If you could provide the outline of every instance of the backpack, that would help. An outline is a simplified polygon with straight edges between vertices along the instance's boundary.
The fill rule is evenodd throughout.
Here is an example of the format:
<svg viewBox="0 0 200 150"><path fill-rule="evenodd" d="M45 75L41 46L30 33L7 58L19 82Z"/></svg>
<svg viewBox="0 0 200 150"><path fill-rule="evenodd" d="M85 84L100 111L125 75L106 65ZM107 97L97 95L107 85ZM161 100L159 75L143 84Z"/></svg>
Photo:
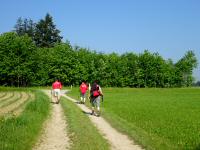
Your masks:
<svg viewBox="0 0 200 150"><path fill-rule="evenodd" d="M93 90L93 95L94 97L98 97L100 94L101 93L97 90L95 90L94 92Z"/></svg>
<svg viewBox="0 0 200 150"><path fill-rule="evenodd" d="M98 97L100 95L99 86L98 84L94 84L91 90L91 93L93 97Z"/></svg>

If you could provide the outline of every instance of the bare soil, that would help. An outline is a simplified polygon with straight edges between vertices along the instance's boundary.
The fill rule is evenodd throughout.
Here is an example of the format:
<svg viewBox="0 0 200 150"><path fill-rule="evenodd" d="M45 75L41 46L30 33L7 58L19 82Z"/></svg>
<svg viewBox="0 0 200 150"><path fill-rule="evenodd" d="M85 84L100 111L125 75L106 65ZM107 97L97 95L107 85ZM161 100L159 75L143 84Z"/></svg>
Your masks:
<svg viewBox="0 0 200 150"><path fill-rule="evenodd" d="M70 144L69 139L67 136L66 125L66 119L64 118L64 114L62 108L60 104L52 104L52 111L50 116L46 122L44 126L44 129L38 142L33 149L34 150L64 150L69 149ZM45 90L44 92L51 98L51 92Z"/></svg>

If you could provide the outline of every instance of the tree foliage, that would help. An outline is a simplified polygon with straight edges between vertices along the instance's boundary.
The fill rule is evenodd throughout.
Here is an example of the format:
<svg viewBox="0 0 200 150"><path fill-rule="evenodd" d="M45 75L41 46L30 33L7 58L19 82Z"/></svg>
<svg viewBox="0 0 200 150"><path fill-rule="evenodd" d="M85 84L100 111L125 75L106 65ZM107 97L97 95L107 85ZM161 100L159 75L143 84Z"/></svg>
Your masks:
<svg viewBox="0 0 200 150"><path fill-rule="evenodd" d="M79 85L81 81L86 80L90 82L95 80L99 80L103 86L132 87L176 87L189 86L193 83L192 71L197 64L197 59L192 51L188 51L177 63L173 63L172 60L165 60L157 53L151 53L147 50L138 55L131 52L120 55L115 53L105 54L78 47L73 47L68 43L61 43L49 48L44 48L36 47L31 38L27 36L29 35L19 36L15 33L11 32L0 35L0 74L1 78L0 79L1 85L24 86L51 85L55 78L59 78L64 85Z"/></svg>
<svg viewBox="0 0 200 150"><path fill-rule="evenodd" d="M34 39L35 26L36 24L32 21L34 20L29 19L25 18L27 19L21 19L23 18L19 17L15 26L14 27L14 31L20 36L22 36L26 34L33 39Z"/></svg>
<svg viewBox="0 0 200 150"><path fill-rule="evenodd" d="M49 16L51 15L47 13L44 19L41 19L38 23L34 23L31 19L24 18L26 19L18 18L16 25L14 27L14 31L20 36L22 36L26 34L33 39L33 40L37 47L53 47L56 43L60 43L62 39L63 38L59 35L60 33L60 32L57 28L56 30L56 25L54 24L52 16Z"/></svg>
<svg viewBox="0 0 200 150"><path fill-rule="evenodd" d="M32 20L18 18L15 28L15 32L10 32L0 35L0 85L19 86L42 86L51 85L55 78L59 78L64 85L79 85L84 80L91 82L95 80L99 80L102 86L133 87L183 87L192 85L194 80L192 74L193 69L197 66L197 59L193 51L187 51L183 57L175 63L171 59L165 60L157 53L151 53L147 50L140 54L136 54L132 52L126 53L120 55L116 53L106 54L79 47L78 46L72 47L68 41L64 42L60 41L63 37L59 36L60 31L56 27L51 16L48 13L43 20L42 18L36 25Z"/></svg>
<svg viewBox="0 0 200 150"><path fill-rule="evenodd" d="M51 18L50 14L47 14L45 17L45 19L41 19L36 25L34 39L35 42L38 47L53 47L56 43L60 43L62 38L59 34L60 32L57 28L56 30L56 25L54 25L52 17Z"/></svg>
<svg viewBox="0 0 200 150"><path fill-rule="evenodd" d="M26 35L24 36L19 36L15 33L11 32L12 33L6 33L0 36L0 59L1 57L0 64L0 77L1 85L26 86L31 84L33 74L32 69L34 67L33 56L34 51L36 48L33 43L32 39Z"/></svg>
<svg viewBox="0 0 200 150"><path fill-rule="evenodd" d="M187 52L183 58L182 58L175 64L176 68L176 73L178 77L177 80L177 84L180 86L190 86L192 84L193 80L192 74L193 68L197 67L197 57L196 59L195 55L193 51L187 51Z"/></svg>

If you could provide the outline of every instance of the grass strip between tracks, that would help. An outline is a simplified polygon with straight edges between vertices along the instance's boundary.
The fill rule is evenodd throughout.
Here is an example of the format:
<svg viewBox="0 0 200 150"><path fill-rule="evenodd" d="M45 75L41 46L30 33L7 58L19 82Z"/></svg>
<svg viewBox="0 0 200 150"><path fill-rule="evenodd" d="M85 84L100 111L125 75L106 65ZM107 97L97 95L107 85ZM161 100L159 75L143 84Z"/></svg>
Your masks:
<svg viewBox="0 0 200 150"><path fill-rule="evenodd" d="M62 97L61 102L61 104L64 110L64 113L66 117L68 126L67 126L71 141L72 142L71 147L72 150L78 150L82 149L92 150L96 149L101 150L105 150L109 149L109 145L105 139L100 134L96 128L92 123L85 113L72 102Z"/></svg>

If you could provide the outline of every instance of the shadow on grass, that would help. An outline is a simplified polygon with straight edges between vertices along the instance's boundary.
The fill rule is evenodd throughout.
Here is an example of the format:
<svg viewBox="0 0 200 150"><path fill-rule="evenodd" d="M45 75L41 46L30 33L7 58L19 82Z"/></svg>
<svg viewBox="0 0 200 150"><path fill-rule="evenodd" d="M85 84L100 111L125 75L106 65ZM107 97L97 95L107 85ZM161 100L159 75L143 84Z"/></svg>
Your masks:
<svg viewBox="0 0 200 150"><path fill-rule="evenodd" d="M82 110L82 114L83 113L87 115L91 115L91 112L86 112Z"/></svg>
<svg viewBox="0 0 200 150"><path fill-rule="evenodd" d="M59 102L51 102L49 103L55 104L59 104Z"/></svg>
<svg viewBox="0 0 200 150"><path fill-rule="evenodd" d="M80 101L77 101L74 103L79 104L84 104Z"/></svg>
<svg viewBox="0 0 200 150"><path fill-rule="evenodd" d="M196 150L200 150L200 144L199 144L193 149Z"/></svg>

